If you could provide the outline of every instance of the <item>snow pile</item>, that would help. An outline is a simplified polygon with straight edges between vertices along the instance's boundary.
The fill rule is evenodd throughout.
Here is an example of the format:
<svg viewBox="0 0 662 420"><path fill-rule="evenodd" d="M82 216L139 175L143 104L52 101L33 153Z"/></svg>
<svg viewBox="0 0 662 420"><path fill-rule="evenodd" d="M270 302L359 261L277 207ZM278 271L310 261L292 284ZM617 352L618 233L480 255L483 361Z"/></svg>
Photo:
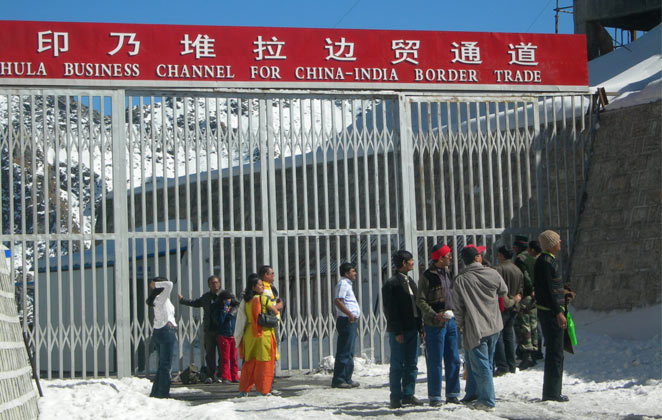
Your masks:
<svg viewBox="0 0 662 420"><path fill-rule="evenodd" d="M616 109L656 101L662 99L662 24L658 26L633 42L610 53L588 62L589 81L592 91L602 86L608 94L610 103L605 109Z"/></svg>
<svg viewBox="0 0 662 420"><path fill-rule="evenodd" d="M267 416L272 419L327 419L365 417L413 420L432 418L474 419L480 418L555 419L658 419L662 410L662 368L660 348L662 305L627 312L597 313L586 311L573 311L579 342L574 355L566 355L564 382L564 392L571 400L567 403L541 402L542 362L531 369L494 379L498 405L493 413L479 413L461 405L445 405L438 409L427 405L394 410L388 408L388 365L375 365L357 358L355 378L362 386L356 390L330 389L331 373L322 371L311 375L297 372L291 373L306 383L294 397L260 397L236 398L195 406L173 399L160 400L147 397L152 386L148 380L135 378L87 380L62 380L42 381L45 397L40 400L41 419L139 419L169 418L198 420L222 418L226 420L239 419L262 419ZM421 356L416 394L423 398L427 395L425 361ZM203 392L185 388L175 388L172 395L180 393ZM333 361L324 359L326 367Z"/></svg>

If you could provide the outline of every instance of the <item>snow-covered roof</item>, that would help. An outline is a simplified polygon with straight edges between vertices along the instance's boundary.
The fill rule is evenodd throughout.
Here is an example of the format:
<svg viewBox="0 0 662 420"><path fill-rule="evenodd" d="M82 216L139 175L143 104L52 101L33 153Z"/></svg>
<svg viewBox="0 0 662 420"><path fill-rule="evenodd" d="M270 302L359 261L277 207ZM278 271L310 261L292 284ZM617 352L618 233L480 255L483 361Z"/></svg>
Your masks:
<svg viewBox="0 0 662 420"><path fill-rule="evenodd" d="M662 99L662 25L659 25L640 38L610 53L588 62L589 84L593 90L602 87L607 92L610 104L605 109L614 109L652 102Z"/></svg>

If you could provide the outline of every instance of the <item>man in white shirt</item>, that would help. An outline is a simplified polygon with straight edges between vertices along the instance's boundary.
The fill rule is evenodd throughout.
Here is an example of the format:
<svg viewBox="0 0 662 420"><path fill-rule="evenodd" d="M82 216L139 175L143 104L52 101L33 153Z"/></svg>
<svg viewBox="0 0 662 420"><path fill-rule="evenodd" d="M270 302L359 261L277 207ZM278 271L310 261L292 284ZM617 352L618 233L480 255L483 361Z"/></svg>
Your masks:
<svg viewBox="0 0 662 420"><path fill-rule="evenodd" d="M337 315L336 327L338 331L338 336L337 345L332 383L332 388L351 388L358 387L359 383L352 380L354 365L353 359L357 327L360 316L360 308L353 291L352 284L356 277L356 270L352 264L346 262L340 265L339 272L341 276L336 286L334 303Z"/></svg>
<svg viewBox="0 0 662 420"><path fill-rule="evenodd" d="M163 277L158 277L150 282L149 287L153 289L161 288L162 290L153 301L154 311L154 317L152 341L156 349L158 358L158 367L151 391L150 397L161 398L168 398L170 387L170 373L176 338L176 331L175 310L173 305L170 300L170 294L174 283Z"/></svg>

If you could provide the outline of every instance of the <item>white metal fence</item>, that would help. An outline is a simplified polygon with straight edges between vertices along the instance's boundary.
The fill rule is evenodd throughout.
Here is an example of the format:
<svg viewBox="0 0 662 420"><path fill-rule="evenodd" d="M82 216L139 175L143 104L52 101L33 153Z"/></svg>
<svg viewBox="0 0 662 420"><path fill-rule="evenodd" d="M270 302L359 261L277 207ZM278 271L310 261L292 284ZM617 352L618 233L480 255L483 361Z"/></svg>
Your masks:
<svg viewBox="0 0 662 420"><path fill-rule="evenodd" d="M150 371L150 315L144 303L149 277L164 275L177 280L176 291L189 298L204 294L208 275L218 274L223 287L240 294L248 274L267 262L275 267L278 287L286 305L281 337L282 369L311 369L333 351L334 323L331 300L340 262L355 262L359 273L356 292L362 307L358 352L385 362L388 350L379 289L391 273L390 256L398 248L410 248L424 270L429 247L436 241L447 241L455 252L468 241L488 245L492 256L497 242L510 242L512 233L534 235L546 228L558 229L572 249L590 147L592 109L583 96L420 96L369 93L185 92L7 90L0 90L0 147L2 155L2 240L14 253L11 271L21 296L22 326L35 350L39 370L49 377L125 375ZM201 315L198 310L179 305L179 367L200 359Z"/></svg>

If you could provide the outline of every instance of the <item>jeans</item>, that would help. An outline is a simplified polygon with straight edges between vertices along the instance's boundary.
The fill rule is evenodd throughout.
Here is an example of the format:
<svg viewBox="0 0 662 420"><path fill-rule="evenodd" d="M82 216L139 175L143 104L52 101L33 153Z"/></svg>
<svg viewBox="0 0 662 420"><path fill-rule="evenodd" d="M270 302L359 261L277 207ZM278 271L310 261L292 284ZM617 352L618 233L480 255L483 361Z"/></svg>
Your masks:
<svg viewBox="0 0 662 420"><path fill-rule="evenodd" d="M562 382L564 359L564 349L563 344L564 334L564 330L559 327L555 315L550 311L542 310L538 310L538 319L543 333L545 344L544 372L543 387L543 398L554 398L562 395Z"/></svg>
<svg viewBox="0 0 662 420"><path fill-rule="evenodd" d="M497 369L501 371L505 371L513 373L516 371L516 343L514 327L517 316L517 312L507 309L502 312L502 317L504 326L499 336L495 352L495 364Z"/></svg>
<svg viewBox="0 0 662 420"><path fill-rule="evenodd" d="M152 341L156 349L158 360L158 367L151 391L150 397L165 398L169 398L170 382L170 374L176 339L175 327L165 326L158 329L154 329L152 337Z"/></svg>
<svg viewBox="0 0 662 420"><path fill-rule="evenodd" d="M426 337L425 337L427 353L426 363L427 367L428 396L430 400L441 400L442 376L442 359L444 363L446 387L445 394L447 398L460 396L460 382L459 378L460 364L457 343L458 335L455 320L451 319L445 323L444 327L439 327L425 326Z"/></svg>
<svg viewBox="0 0 662 420"><path fill-rule="evenodd" d="M469 362L465 364L467 376L465 391L467 397L476 397L479 402L490 407L495 407L495 395L493 381L493 360L496 343L498 339L499 333L482 338L478 346L466 352L465 359Z"/></svg>
<svg viewBox="0 0 662 420"><path fill-rule="evenodd" d="M391 400L400 400L405 397L410 397L414 395L417 372L418 342L418 331L415 330L411 331L405 331L403 334L404 340L402 344L397 342L395 338L397 334L389 332L389 339L391 354L390 359L389 382Z"/></svg>
<svg viewBox="0 0 662 420"><path fill-rule="evenodd" d="M332 384L337 385L343 383L351 384L354 367L354 351L358 322L350 323L348 318L340 315L337 319L336 326L338 332L338 336Z"/></svg>

